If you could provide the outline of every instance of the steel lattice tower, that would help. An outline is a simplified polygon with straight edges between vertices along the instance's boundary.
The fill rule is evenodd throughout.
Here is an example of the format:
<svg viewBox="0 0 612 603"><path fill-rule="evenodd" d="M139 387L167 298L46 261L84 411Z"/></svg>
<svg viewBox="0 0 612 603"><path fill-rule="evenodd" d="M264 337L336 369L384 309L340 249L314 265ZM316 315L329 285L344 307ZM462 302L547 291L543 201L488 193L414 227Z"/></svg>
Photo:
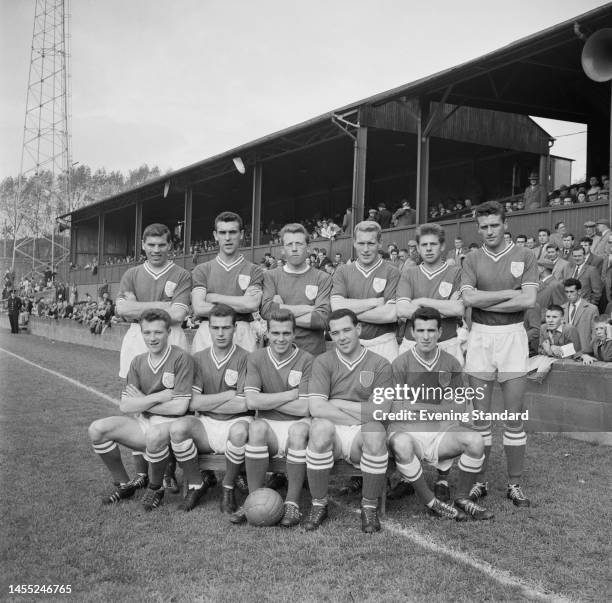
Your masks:
<svg viewBox="0 0 612 603"><path fill-rule="evenodd" d="M62 241L56 240L56 217L71 210L71 172L69 91L69 0L36 0L26 104L23 141L17 195L17 208L21 213L20 229L22 238L18 243L16 231L13 253L13 269L17 253L32 261L32 271L40 274L46 265L58 263L66 258L69 251ZM43 259L38 241L47 240L51 246L51 253Z"/></svg>

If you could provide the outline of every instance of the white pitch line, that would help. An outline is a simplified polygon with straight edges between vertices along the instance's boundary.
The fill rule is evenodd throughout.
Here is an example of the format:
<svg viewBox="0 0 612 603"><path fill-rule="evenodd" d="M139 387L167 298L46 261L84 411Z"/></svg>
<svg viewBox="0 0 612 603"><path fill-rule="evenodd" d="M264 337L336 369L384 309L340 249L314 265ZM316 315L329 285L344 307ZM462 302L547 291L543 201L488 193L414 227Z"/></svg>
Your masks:
<svg viewBox="0 0 612 603"><path fill-rule="evenodd" d="M0 348L0 352L3 352L23 362L64 380L93 394L98 396L107 401L117 406L119 405L119 400L108 395L96 389L69 377L61 373L45 367L29 360L19 355L2 348Z"/></svg>
<svg viewBox="0 0 612 603"><path fill-rule="evenodd" d="M552 592L547 592L536 587L528 585L526 581L514 576L510 572L496 568L490 564L475 558L465 552L456 550L436 542L430 537L420 533L415 529L405 527L393 520L386 519L381 522L386 530L409 540L421 547L434 553L447 556L484 574L501 585L520 589L522 594L527 598L544 601L569 602L570 600Z"/></svg>

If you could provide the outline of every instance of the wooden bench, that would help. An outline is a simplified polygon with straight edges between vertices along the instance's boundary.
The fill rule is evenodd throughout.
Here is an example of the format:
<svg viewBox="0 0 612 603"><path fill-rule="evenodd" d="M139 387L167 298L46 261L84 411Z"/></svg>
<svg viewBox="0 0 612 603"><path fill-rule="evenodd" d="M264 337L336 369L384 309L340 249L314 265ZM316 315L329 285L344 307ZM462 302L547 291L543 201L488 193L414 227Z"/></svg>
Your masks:
<svg viewBox="0 0 612 603"><path fill-rule="evenodd" d="M201 470L207 470L225 472L226 466L226 459L225 455L219 454L202 454L198 457ZM333 468L331 474L337 476L348 478L355 475L360 475L360 470L349 463L342 460L336 460ZM270 458L269 472L286 474L286 462L284 458ZM379 507L381 517L385 517L386 507L386 484L385 484ZM391 460L390 458L389 471L393 469Z"/></svg>

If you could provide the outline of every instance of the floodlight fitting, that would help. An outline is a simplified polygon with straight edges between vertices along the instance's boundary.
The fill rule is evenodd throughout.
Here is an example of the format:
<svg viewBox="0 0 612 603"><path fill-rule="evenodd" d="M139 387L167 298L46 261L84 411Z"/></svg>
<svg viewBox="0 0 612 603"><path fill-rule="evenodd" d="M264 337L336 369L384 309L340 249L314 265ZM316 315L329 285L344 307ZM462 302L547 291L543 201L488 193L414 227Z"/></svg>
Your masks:
<svg viewBox="0 0 612 603"><path fill-rule="evenodd" d="M246 168L243 161L241 157L238 156L233 158L233 162L236 168L239 173L244 175L246 172Z"/></svg>

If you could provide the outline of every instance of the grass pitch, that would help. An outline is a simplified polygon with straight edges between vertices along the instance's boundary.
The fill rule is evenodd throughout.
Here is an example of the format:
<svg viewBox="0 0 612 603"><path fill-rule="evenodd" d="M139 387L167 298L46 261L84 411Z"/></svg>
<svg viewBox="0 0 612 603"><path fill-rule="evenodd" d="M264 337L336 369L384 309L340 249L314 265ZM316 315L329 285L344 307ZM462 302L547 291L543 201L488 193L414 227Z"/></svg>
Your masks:
<svg viewBox="0 0 612 603"><path fill-rule="evenodd" d="M85 429L93 419L117 412L111 404L94 395L0 352L0 377L3 385L0 400L0 507L2 514L0 553L0 600L36 600L44 597L9 595L10 584L71 584L73 600L223 601L252 600L270 601L467 600L517 600L565 597L574 600L605 600L610 593L610 529L612 518L608 502L612 475L607 448L545 434L530 436L524 486L534 503L530 510L518 510L505 500L504 460L498 436L490 469L491 492L485 502L496 514L494 521L459 524L429 518L414 498L388 502L390 525L383 533L369 537L360 532L357 499L335 499L330 520L317 532L230 525L218 509L219 488L210 491L199 508L188 514L178 512L179 495L167 495L162 508L146 514L136 499L109 508L100 506L99 497L111 486L109 476L90 448ZM106 393L117 396L121 384L116 376L118 354L26 336L12 337L0 334L0 346ZM444 553L448 549L490 565L491 572ZM400 531L404 527L438 547L424 548ZM497 569L517 579L509 584L496 576ZM310 498L304 493L304 507Z"/></svg>

